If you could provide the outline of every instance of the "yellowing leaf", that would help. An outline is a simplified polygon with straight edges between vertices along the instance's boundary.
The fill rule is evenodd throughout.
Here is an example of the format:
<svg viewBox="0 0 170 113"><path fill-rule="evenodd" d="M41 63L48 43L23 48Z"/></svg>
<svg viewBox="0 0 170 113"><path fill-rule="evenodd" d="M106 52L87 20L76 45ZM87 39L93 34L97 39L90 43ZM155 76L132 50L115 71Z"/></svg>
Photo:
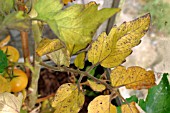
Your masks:
<svg viewBox="0 0 170 113"><path fill-rule="evenodd" d="M128 106L128 104L123 104L121 107L121 109L122 113L139 113L139 111L135 105L135 102L131 102L131 104L130 102Z"/></svg>
<svg viewBox="0 0 170 113"><path fill-rule="evenodd" d="M69 83L61 85L57 91L53 101L52 103L52 107L53 107L57 110L53 113L78 113L82 106L83 106L84 102L84 96L82 92L78 92L77 86L73 84Z"/></svg>
<svg viewBox="0 0 170 113"><path fill-rule="evenodd" d="M130 67L126 70L126 68L122 66L119 66L117 67L113 70L111 72L111 77L110 75L111 81L112 86L121 86L125 85L127 87L125 88L132 89L136 89L134 90L140 89L144 89L148 88L147 89L153 86L154 84L155 86L155 79L154 72L152 71L147 71L144 69L140 67L136 66Z"/></svg>
<svg viewBox="0 0 170 113"><path fill-rule="evenodd" d="M129 22L125 22L121 25L118 27L113 27L108 36L107 37L106 33L102 33L97 40L93 43L91 48L88 52L88 60L94 64L99 63L101 63L102 66L108 68L114 67L120 65L125 59L132 51L131 48L138 45L140 42L140 40L144 35L148 29L150 24L150 14L148 14Z"/></svg>
<svg viewBox="0 0 170 113"><path fill-rule="evenodd" d="M85 52L78 54L75 60L74 61L75 66L81 69L83 69L85 64Z"/></svg>
<svg viewBox="0 0 170 113"><path fill-rule="evenodd" d="M92 89L92 90L96 91L101 92L107 88L102 84L99 84L91 80L87 80L89 84Z"/></svg>
<svg viewBox="0 0 170 113"><path fill-rule="evenodd" d="M40 56L44 55L48 53L50 53L54 51L58 50L64 47L60 40L59 39L55 39L51 40L47 38L43 38L39 44L36 50L36 53Z"/></svg>
<svg viewBox="0 0 170 113"><path fill-rule="evenodd" d="M116 107L111 104L110 101L110 95L102 95L98 96L91 101L88 106L88 113L117 113Z"/></svg>
<svg viewBox="0 0 170 113"><path fill-rule="evenodd" d="M20 109L22 105L22 98L23 98L22 94L18 94L20 95L17 97L10 93L4 92L6 93L0 93L0 113L20 113Z"/></svg>
<svg viewBox="0 0 170 113"><path fill-rule="evenodd" d="M48 54L47 55L53 62L59 66L64 65L69 67L70 63L70 54L68 50L64 48L63 48L59 50Z"/></svg>
<svg viewBox="0 0 170 113"><path fill-rule="evenodd" d="M9 42L11 38L9 34L6 38L1 41L0 42L0 48L4 46Z"/></svg>
<svg viewBox="0 0 170 113"><path fill-rule="evenodd" d="M75 4L72 6L71 6L56 14L54 18L46 20L50 27L59 38L65 43L67 48L71 54L75 54L78 51L86 47L92 40L92 38L94 34L99 26L101 24L107 19L112 16L116 13L120 11L120 9L116 8L104 8L100 10L98 10L98 5L94 2L90 2L90 3L85 5L79 4Z"/></svg>
<svg viewBox="0 0 170 113"><path fill-rule="evenodd" d="M0 75L0 76L0 93L6 92L10 92L11 91L11 87L9 82L7 81L8 80L1 76L3 75Z"/></svg>

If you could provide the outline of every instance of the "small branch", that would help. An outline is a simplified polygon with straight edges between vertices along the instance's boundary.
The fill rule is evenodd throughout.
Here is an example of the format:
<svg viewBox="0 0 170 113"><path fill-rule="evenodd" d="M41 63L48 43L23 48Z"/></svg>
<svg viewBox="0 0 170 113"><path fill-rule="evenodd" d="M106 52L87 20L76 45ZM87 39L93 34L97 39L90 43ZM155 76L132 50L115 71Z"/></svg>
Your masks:
<svg viewBox="0 0 170 113"><path fill-rule="evenodd" d="M44 101L50 98L51 97L55 96L55 94L53 93L45 97L37 99L36 102L37 103L43 102Z"/></svg>
<svg viewBox="0 0 170 113"><path fill-rule="evenodd" d="M68 72L68 71L71 72L86 76L92 79L92 80L98 82L96 83L100 83L106 86L106 88L110 90L111 91L113 91L113 88L115 88L105 82L99 79L98 79L95 77L91 75L87 72L82 71L73 69L74 68L60 67L56 67L48 65L42 62L40 62L40 66L41 65L47 68L55 71Z"/></svg>

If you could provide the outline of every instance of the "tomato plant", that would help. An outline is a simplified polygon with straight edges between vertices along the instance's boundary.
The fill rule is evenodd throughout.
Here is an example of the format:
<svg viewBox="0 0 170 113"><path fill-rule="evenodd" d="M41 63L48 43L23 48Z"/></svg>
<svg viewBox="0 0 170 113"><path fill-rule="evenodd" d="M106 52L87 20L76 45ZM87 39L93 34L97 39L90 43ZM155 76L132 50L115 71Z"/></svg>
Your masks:
<svg viewBox="0 0 170 113"><path fill-rule="evenodd" d="M141 89L148 89L155 85L155 76L153 71L148 71L138 66L134 66L127 68L121 65L132 52L132 48L140 44L141 38L145 35L149 28L151 20L150 14L148 13L131 21L122 23L120 26L115 26L109 30L100 34L101 35L93 39L93 37L98 27L109 18L112 17L109 21L112 27L115 19L114 15L120 11L120 8L104 8L99 10L99 5L95 2L90 2L86 4L72 4L65 6L68 2L72 2L75 0L15 0L0 0L0 33L5 32L9 29L15 29L20 31L23 52L24 62L18 63L14 63L17 65L9 65L12 62L17 62L20 56L19 55L18 50L11 46L0 46L2 51L0 51L1 56L0 61L3 68L0 73L9 73L4 76L6 84L9 81L11 88L11 92L18 96L22 90L26 88L29 80L31 81L27 91L28 93L26 100L23 105L21 100L18 108L12 108L19 113L21 108L25 109L29 112L33 112L44 109L43 107L47 106L53 109L54 113L78 113L84 105L85 98L87 91L85 86L89 86L95 92L100 92L88 105L88 113L117 113L117 107L110 102L117 97L126 103L120 102L119 109L124 113L130 112L139 113L134 101L127 102L121 95L118 90L120 87L124 86L128 89L140 90ZM42 67L59 72L68 72L73 73L73 80L69 83L64 84L59 87L55 94L48 95L47 97L38 97L38 89L41 67ZM32 31L34 40L34 53L33 62L30 58L28 42L29 38L28 32ZM53 39L45 38L43 32L45 25L48 25L57 38ZM92 75L92 70L100 65L104 71L102 74ZM56 65L47 64L43 57L45 55L49 58L48 60L53 61ZM91 63L88 69L84 69L86 59ZM70 67L72 56L76 56L73 63L75 67ZM1 112L7 109L4 101L4 106L0 107ZM43 101L47 103L40 108ZM52 96L53 100L45 101ZM47 84L49 85L51 81L46 80ZM24 68L25 72L18 68ZM141 104L145 107L142 108L146 109L145 104ZM37 108L36 103L40 104ZM49 77L47 72L47 77L45 79ZM8 65L7 57L9 61ZM3 61L5 65L2 65Z"/></svg>

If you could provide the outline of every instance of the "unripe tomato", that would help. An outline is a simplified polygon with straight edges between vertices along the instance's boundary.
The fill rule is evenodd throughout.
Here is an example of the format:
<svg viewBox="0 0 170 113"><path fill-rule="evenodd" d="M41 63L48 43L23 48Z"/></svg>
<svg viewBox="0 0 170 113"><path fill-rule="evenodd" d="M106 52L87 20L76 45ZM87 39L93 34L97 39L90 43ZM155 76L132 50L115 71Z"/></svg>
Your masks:
<svg viewBox="0 0 170 113"><path fill-rule="evenodd" d="M26 87L28 83L28 79L26 73L19 69L14 69L13 72L13 76L14 76L10 82L11 88L11 92L19 92L26 88Z"/></svg>
<svg viewBox="0 0 170 113"><path fill-rule="evenodd" d="M0 49L5 53L7 50L8 60L11 62L17 62L20 56L18 50L15 48L11 46L4 46Z"/></svg>

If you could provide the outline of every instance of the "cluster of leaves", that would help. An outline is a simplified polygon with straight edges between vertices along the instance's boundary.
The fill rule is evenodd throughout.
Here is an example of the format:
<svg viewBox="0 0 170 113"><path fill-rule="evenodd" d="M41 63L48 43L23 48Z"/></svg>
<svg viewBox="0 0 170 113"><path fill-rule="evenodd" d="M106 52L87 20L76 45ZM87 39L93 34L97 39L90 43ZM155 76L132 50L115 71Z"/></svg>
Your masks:
<svg viewBox="0 0 170 113"><path fill-rule="evenodd" d="M134 20L129 22L125 22L119 26L114 26L111 30L109 34L107 34L104 32L92 43L92 38L98 26L102 23L107 19L115 14L121 10L117 8L104 8L98 11L98 6L95 2L91 2L85 5L81 4L75 4L63 10L63 4L58 0L40 0L36 1L31 10L29 15L22 11L18 11L14 10L14 4L13 0L8 0L5 2L0 0L0 3L3 3L3 7L1 7L0 18L1 18L0 23L1 27L0 30L13 29L13 28L25 30L29 28L30 21L42 21L48 24L58 38L54 39L43 38L36 49L36 54L40 56L47 55L47 57L56 63L57 67L47 65L42 62L40 64L51 69L59 71L69 71L80 75L80 79L78 81L78 86L74 83L69 83L61 85L57 91L53 100L51 104L55 109L55 113L75 113L79 112L82 107L84 103L85 98L83 90L81 86L81 81L82 77L87 76L88 80L87 81L88 85L95 91L101 92L107 88L110 92L110 94L98 96L92 100L88 106L88 113L115 113L120 112L126 113L130 112L137 113L139 112L135 105L135 101L130 101L129 105L126 100L124 104L118 108L111 104L111 100L119 95L121 97L117 90L120 87L124 86L129 89L139 90L140 89L146 89L150 88L155 85L155 79L153 71L147 71L141 67L135 66L127 68L127 69L121 65L125 60L127 56L131 55L132 48L140 43L140 40L145 34L149 28L150 22L150 14L146 14ZM106 83L106 78L105 80L95 77L90 74L90 70L99 65L105 68L114 68L110 74L110 83ZM146 101L140 100L140 104L145 111L152 113L154 111L149 111L152 106L150 102L153 99L149 96L154 92L156 95L159 88L165 87L165 85L162 85L167 77L165 76L160 84L151 90ZM77 70L69 68L70 64L70 59L72 55L77 55L74 61L75 66L78 68ZM86 57L89 62L93 63L91 67L85 71L79 70L84 68L84 65ZM167 85L169 88L169 82L166 83L165 93L167 94ZM5 107L2 107L1 111L5 110ZM18 108L14 111L18 113ZM21 107L21 103L17 105ZM165 98L162 98L162 100L164 101Z"/></svg>
<svg viewBox="0 0 170 113"><path fill-rule="evenodd" d="M160 30L164 32L170 33L170 29L169 25L170 21L169 22L170 18L170 14L169 16L168 14L170 10L170 4L167 3L162 0L146 0L146 3L143 8L144 12L147 11L151 13L153 23L152 21L153 26L154 25Z"/></svg>

